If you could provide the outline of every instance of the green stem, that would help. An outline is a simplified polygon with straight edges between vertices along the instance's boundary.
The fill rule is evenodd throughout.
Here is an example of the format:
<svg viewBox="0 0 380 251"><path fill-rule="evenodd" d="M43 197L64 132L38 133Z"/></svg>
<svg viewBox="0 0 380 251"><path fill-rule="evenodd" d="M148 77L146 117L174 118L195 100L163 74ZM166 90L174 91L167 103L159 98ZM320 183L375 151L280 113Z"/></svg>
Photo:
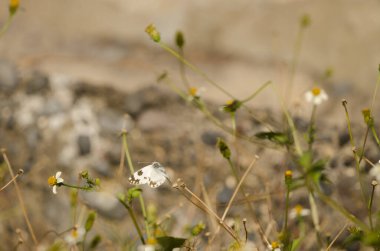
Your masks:
<svg viewBox="0 0 380 251"><path fill-rule="evenodd" d="M375 129L374 126L371 126L371 130L374 138L375 138L375 140L380 147L380 141Z"/></svg>
<svg viewBox="0 0 380 251"><path fill-rule="evenodd" d="M8 29L10 26L10 25L12 22L15 15L14 14L10 14L6 22L2 27L0 31L0 39Z"/></svg>
<svg viewBox="0 0 380 251"><path fill-rule="evenodd" d="M236 115L234 111L232 114L231 112L231 120L232 132L235 139L236 139L236 133L237 135L236 128Z"/></svg>
<svg viewBox="0 0 380 251"><path fill-rule="evenodd" d="M245 99L241 100L241 103L245 103L251 100L255 97L262 91L271 84L273 83L270 81L268 81L266 82L258 89L252 94Z"/></svg>
<svg viewBox="0 0 380 251"><path fill-rule="evenodd" d="M284 232L287 232L288 230L288 216L289 210L290 194L290 188L288 184L286 187L287 191L286 192L285 209L285 213L284 228Z"/></svg>
<svg viewBox="0 0 380 251"><path fill-rule="evenodd" d="M142 243L143 244L145 245L145 241L141 230L137 222L137 220L134 212L130 206L123 200L120 198L118 198L119 202L126 208L129 214L130 215L136 230L137 230L139 236Z"/></svg>
<svg viewBox="0 0 380 251"><path fill-rule="evenodd" d="M216 88L225 94L232 99L236 99L227 91L212 80L202 71L194 65L192 64L181 56L181 55L165 44L161 42L158 42L158 45L165 50L171 54L179 60L185 65L187 66L196 73L203 77L204 79Z"/></svg>
<svg viewBox="0 0 380 251"><path fill-rule="evenodd" d="M127 139L127 133L128 132L124 131L122 133L122 139L123 145L127 159L131 174L135 173L134 172L134 169L131 157L128 146ZM139 200L143 216L144 219L147 236L148 239L150 239L151 235L150 231L149 224L146 211L144 200L142 195L140 193L139 195Z"/></svg>
<svg viewBox="0 0 380 251"><path fill-rule="evenodd" d="M82 190L89 191L92 189L88 187L75 186L77 185L72 185L65 183L59 183L60 186L64 186L77 189Z"/></svg>
<svg viewBox="0 0 380 251"><path fill-rule="evenodd" d="M312 109L312 113L311 115L309 128L308 133L309 133L308 137L308 149L310 153L311 153L313 142L314 144L315 130L315 117L316 113L317 105L314 104Z"/></svg>
<svg viewBox="0 0 380 251"><path fill-rule="evenodd" d="M372 190L370 198L368 207L369 213L369 221L371 230L373 231L373 227L372 212L372 208L374 196L375 188L377 184L376 180L375 182L372 183Z"/></svg>
<svg viewBox="0 0 380 251"><path fill-rule="evenodd" d="M355 161L356 165L355 165L359 183L360 184L361 196L365 206L366 204L366 197L364 192L364 188L362 180L362 176L360 170L360 164L358 156L356 152L357 151L353 151ZM351 145L352 149L355 149L355 143L352 132L351 125L350 117L348 112L347 105L347 101L343 99L342 104L345 110L346 120L347 123L350 140Z"/></svg>
<svg viewBox="0 0 380 251"><path fill-rule="evenodd" d="M180 67L180 74L182 79L182 83L183 82L186 89L189 89L190 87L190 85L186 77L185 68L185 64L180 60L179 59ZM184 58L184 53L182 48L180 48L179 54L181 58Z"/></svg>
<svg viewBox="0 0 380 251"><path fill-rule="evenodd" d="M368 232L370 230L366 224L365 224L357 218L352 214L347 211L346 209L339 205L336 201L332 200L329 196L327 196L317 189L315 190L318 195L318 197L322 200L328 205L340 213L346 218L359 227L364 231Z"/></svg>
<svg viewBox="0 0 380 251"><path fill-rule="evenodd" d="M297 69L298 65L299 57L301 51L303 39L303 35L304 33L305 27L301 26L297 34L297 36L294 48L293 55L293 59L291 67L291 71L290 75L289 84L287 89L286 94L287 99L285 100L290 100L291 98L292 91L293 87L294 79Z"/></svg>

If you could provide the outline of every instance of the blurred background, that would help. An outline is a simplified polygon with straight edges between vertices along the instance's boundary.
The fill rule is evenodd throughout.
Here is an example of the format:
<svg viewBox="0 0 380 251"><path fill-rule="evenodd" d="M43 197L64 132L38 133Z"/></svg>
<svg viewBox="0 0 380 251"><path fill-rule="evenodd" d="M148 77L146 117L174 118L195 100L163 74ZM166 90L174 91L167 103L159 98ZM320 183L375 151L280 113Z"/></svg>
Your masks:
<svg viewBox="0 0 380 251"><path fill-rule="evenodd" d="M229 90L238 97L253 89L269 79L280 86L289 79L289 64L293 56L300 17L304 14L310 15L311 25L305 32L300 56L299 73L296 82L301 86L294 91L303 92L322 77L326 69L332 69L334 85L328 86L339 99L355 89L355 93L367 93L375 84L380 56L379 32L380 28L380 2L376 0L321 0L317 1L287 0L186 1L164 0L133 1L119 0L84 0L80 1L38 0L34 1L21 1L22 10L18 14L9 30L1 40L0 47L2 58L13 61L19 68L38 69L51 73L62 73L98 84L111 85L124 90L133 90L152 83L158 73L177 65L176 61L155 45L144 32L145 27L153 22L166 42L173 46L174 35L177 30L183 31L186 39L185 55L194 63L202 68L215 81ZM7 1L2 1L1 16L6 17ZM210 91L208 95L214 98L225 98L219 93ZM266 97L261 100L270 103Z"/></svg>

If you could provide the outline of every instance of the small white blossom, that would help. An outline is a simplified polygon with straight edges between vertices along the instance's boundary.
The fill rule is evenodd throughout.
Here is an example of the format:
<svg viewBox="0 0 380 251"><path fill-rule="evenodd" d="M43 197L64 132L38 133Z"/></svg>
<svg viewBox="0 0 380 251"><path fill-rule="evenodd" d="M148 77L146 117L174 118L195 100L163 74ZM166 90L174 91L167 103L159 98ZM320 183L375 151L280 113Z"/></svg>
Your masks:
<svg viewBox="0 0 380 251"><path fill-rule="evenodd" d="M57 194L57 186L63 183L64 181L64 179L60 177L62 173L61 171L58 171L55 176L52 176L48 178L48 183L51 187L52 185L52 192L55 194Z"/></svg>
<svg viewBox="0 0 380 251"><path fill-rule="evenodd" d="M279 243L275 241L272 242L272 243L268 245L268 247L269 251L281 251L281 246L283 246Z"/></svg>
<svg viewBox="0 0 380 251"><path fill-rule="evenodd" d="M64 239L67 244L73 246L71 245L75 245L79 242L82 241L85 233L85 229L82 227L75 227L66 235L65 235Z"/></svg>
<svg viewBox="0 0 380 251"><path fill-rule="evenodd" d="M309 102L314 104L315 105L319 105L323 102L329 99L325 91L324 90L317 87L314 87L313 89L305 93L305 99Z"/></svg>
<svg viewBox="0 0 380 251"><path fill-rule="evenodd" d="M147 244L145 245L139 245L137 250L140 251L155 251L155 246L153 245Z"/></svg>
<svg viewBox="0 0 380 251"><path fill-rule="evenodd" d="M372 167L369 173L369 175L373 177L379 182L380 182L380 159L379 162Z"/></svg>
<svg viewBox="0 0 380 251"><path fill-rule="evenodd" d="M310 215L310 209L303 208L301 205L297 205L290 211L289 216L289 217L293 219L295 218L304 217Z"/></svg>
<svg viewBox="0 0 380 251"><path fill-rule="evenodd" d="M203 87L198 88L194 87L190 87L188 90L189 97L189 101L193 101L192 100L201 98L202 94L207 90Z"/></svg>

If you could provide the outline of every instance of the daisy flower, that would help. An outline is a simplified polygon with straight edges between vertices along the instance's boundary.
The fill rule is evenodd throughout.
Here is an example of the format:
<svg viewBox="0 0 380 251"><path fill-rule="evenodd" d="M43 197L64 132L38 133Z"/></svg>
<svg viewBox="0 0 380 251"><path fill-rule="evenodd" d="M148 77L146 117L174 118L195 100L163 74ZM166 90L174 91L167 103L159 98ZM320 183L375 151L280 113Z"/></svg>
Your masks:
<svg viewBox="0 0 380 251"><path fill-rule="evenodd" d="M64 238L64 239L68 245L74 245L83 240L83 238L85 234L85 230L83 227L79 227L75 226Z"/></svg>
<svg viewBox="0 0 380 251"><path fill-rule="evenodd" d="M309 102L314 104L315 105L320 105L320 104L328 99L328 97L325 91L324 90L317 87L314 87L313 89L305 93L305 99Z"/></svg>
<svg viewBox="0 0 380 251"><path fill-rule="evenodd" d="M64 179L60 177L62 173L61 171L58 171L55 176L52 176L48 178L48 183L52 188L52 192L55 194L57 194L57 186L60 186L64 181Z"/></svg>
<svg viewBox="0 0 380 251"><path fill-rule="evenodd" d="M310 215L310 209L302 208L304 207L298 204L290 211L289 217L293 219L295 218L304 217Z"/></svg>
<svg viewBox="0 0 380 251"><path fill-rule="evenodd" d="M269 246L268 244L268 249L271 251L281 251L281 246L279 242L273 241Z"/></svg>
<svg viewBox="0 0 380 251"><path fill-rule="evenodd" d="M369 172L369 176L370 175L375 178L379 183L380 181L380 159L379 162L373 166Z"/></svg>
<svg viewBox="0 0 380 251"><path fill-rule="evenodd" d="M189 97L189 101L192 101L194 99L200 99L202 94L205 92L205 88L203 87L198 88L196 87L189 87L188 92Z"/></svg>

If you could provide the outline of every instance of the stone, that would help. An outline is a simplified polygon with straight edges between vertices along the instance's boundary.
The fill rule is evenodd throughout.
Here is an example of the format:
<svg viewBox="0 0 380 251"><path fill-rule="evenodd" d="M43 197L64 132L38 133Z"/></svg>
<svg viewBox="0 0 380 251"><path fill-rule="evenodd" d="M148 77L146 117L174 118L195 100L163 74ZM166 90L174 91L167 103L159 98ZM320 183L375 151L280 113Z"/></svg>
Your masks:
<svg viewBox="0 0 380 251"><path fill-rule="evenodd" d="M0 60L0 91L9 93L10 92L14 91L17 87L19 83L19 81L18 72L16 66L9 62L4 60Z"/></svg>

